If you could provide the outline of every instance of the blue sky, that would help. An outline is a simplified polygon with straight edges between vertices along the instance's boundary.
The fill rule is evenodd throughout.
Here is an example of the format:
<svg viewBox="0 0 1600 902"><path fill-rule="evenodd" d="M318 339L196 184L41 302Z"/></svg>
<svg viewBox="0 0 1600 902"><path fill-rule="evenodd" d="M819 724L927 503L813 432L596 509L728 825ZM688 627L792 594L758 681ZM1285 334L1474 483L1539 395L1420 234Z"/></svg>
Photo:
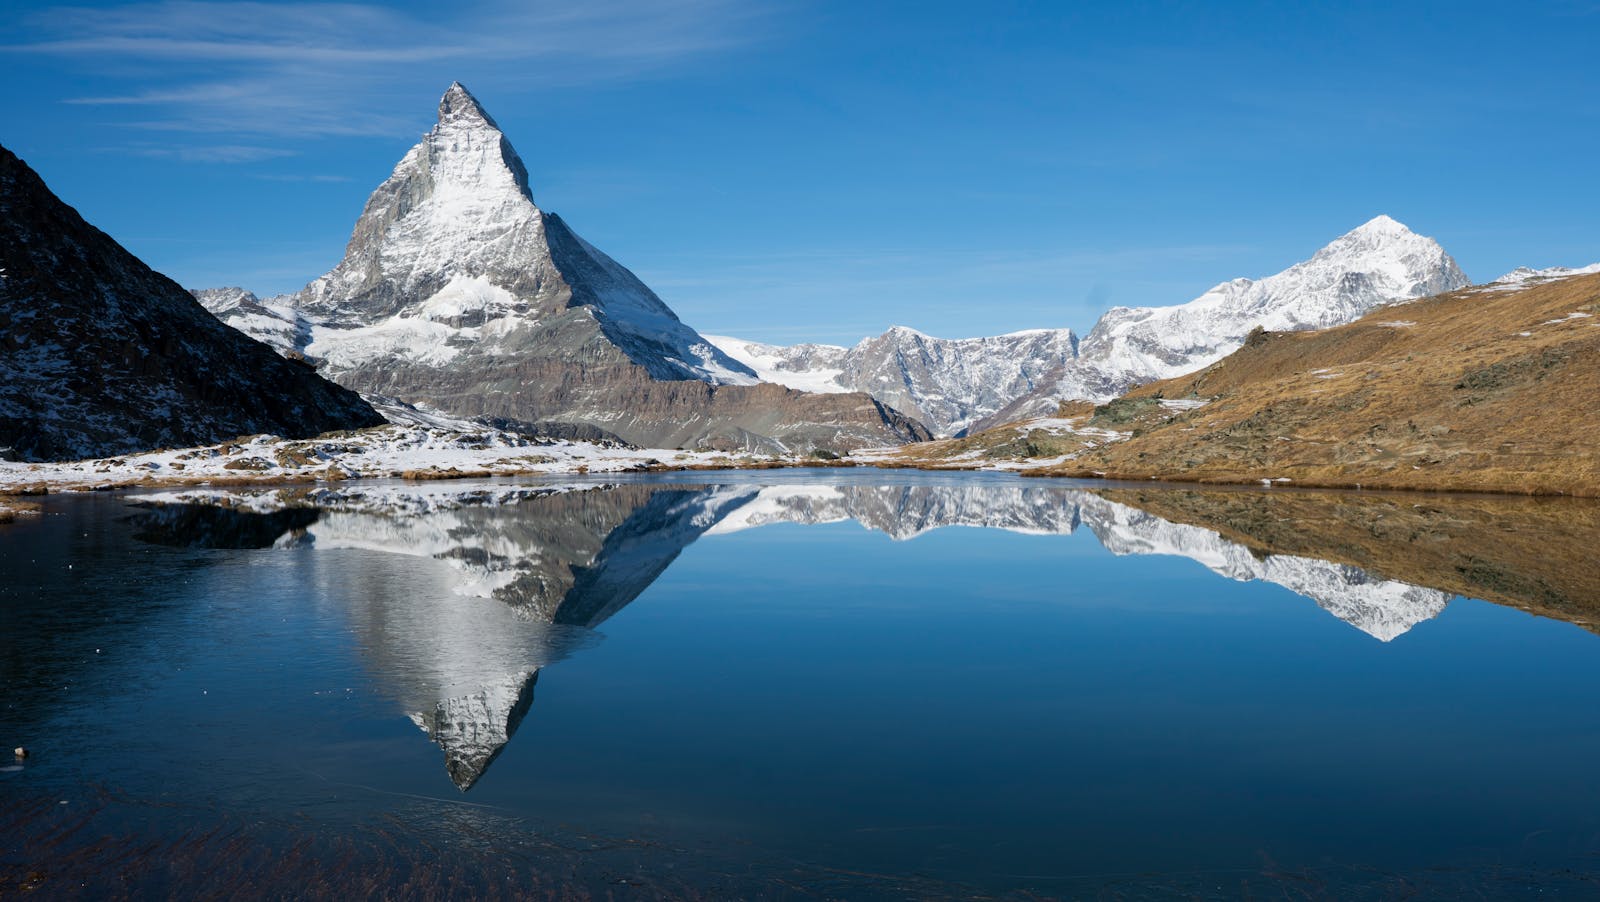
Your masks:
<svg viewBox="0 0 1600 902"><path fill-rule="evenodd" d="M529 166L536 200L641 275L695 328L763 340L848 342L898 323L950 338L1054 325L1087 329L1106 306L1178 303L1229 277L1269 275L1380 212L1439 239L1476 281L1522 265L1583 265L1600 259L1600 182L1592 174L1600 138L1600 2L1387 4L734 2L717 0L414 4L146 3L51 7L5 0L0 57L6 116L0 140L34 166L62 197L152 265L191 287L238 283L264 294L294 290L335 264L366 196L432 122L439 93L459 78L496 117Z"/></svg>

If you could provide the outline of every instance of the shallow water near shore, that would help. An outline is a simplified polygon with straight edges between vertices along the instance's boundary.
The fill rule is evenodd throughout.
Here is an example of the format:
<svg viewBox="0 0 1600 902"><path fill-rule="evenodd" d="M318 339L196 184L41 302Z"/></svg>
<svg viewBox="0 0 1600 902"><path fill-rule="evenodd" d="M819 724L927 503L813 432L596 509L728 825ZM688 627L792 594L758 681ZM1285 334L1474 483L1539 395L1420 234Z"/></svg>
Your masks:
<svg viewBox="0 0 1600 902"><path fill-rule="evenodd" d="M0 740L31 752L0 775L0 894L78 895L779 897L1164 896L1488 897L1592 894L1600 881L1600 706L1600 589L1589 552L1600 538L1600 506L1574 501L1135 487L971 474L870 471L764 471L481 483L353 483L324 488L46 497L43 516L0 529Z"/></svg>

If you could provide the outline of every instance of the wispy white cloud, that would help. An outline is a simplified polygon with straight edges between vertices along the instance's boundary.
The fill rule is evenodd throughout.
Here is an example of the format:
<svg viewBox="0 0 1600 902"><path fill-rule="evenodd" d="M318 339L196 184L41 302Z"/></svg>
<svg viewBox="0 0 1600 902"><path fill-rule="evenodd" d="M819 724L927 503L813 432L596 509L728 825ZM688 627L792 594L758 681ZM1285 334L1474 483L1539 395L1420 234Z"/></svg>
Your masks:
<svg viewBox="0 0 1600 902"><path fill-rule="evenodd" d="M242 145L198 145L194 146L151 147L145 146L118 149L119 152L154 158L174 159L184 162L209 163L249 163L294 156L295 151L282 148Z"/></svg>
<svg viewBox="0 0 1600 902"><path fill-rule="evenodd" d="M669 65L747 42L764 14L759 4L734 0L590 0L586 2L501 2L453 4L447 16L429 17L372 3L272 3L171 0L100 9L55 6L23 17L0 53L61 57L83 71L104 73L119 89L65 98L77 105L149 108L151 115L130 124L161 131L308 137L323 135L392 134L414 120L415 94L440 90L453 79L484 75L508 91L636 78Z"/></svg>
<svg viewBox="0 0 1600 902"><path fill-rule="evenodd" d="M253 176L258 180L295 183L342 183L351 181L350 177L341 175L322 174L263 173Z"/></svg>

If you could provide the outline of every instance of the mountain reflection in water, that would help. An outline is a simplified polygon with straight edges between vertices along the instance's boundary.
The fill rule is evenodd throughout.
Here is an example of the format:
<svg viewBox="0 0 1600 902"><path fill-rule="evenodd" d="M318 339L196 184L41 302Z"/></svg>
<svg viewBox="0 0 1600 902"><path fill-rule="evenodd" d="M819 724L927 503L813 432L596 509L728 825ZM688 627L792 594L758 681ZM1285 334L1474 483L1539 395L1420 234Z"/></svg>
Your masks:
<svg viewBox="0 0 1600 902"><path fill-rule="evenodd" d="M1587 554L1598 525L1590 507L1487 498L1419 503L1413 498L1326 493L1059 488L1048 484L872 485L807 481L793 483L708 485L662 483L556 486L354 486L335 489L173 493L145 498L135 519L138 539L159 544L195 547L296 549L294 565L324 603L340 606L376 678L444 752L447 772L463 792L479 780L527 715L540 671L596 639L593 629L633 601L697 538L775 525L853 521L902 541L945 526L980 527L1043 535L1072 533L1083 524L1115 555L1173 555L1191 558L1223 577L1282 585L1378 640L1388 642L1441 612L1455 594L1467 594L1587 625L1598 593L1590 568L1553 559L1563 552ZM389 554L444 563L424 571L394 567Z"/></svg>

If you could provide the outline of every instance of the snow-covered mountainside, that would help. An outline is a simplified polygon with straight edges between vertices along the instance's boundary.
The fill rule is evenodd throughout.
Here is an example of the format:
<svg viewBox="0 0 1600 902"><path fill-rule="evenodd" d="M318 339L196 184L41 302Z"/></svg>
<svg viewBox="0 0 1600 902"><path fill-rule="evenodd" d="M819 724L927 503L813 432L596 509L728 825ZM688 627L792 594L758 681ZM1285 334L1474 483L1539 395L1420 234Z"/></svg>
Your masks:
<svg viewBox="0 0 1600 902"><path fill-rule="evenodd" d="M300 351L330 378L361 391L538 432L547 424L585 424L641 446L775 451L834 450L915 440L927 434L916 425L862 396L818 397L757 384L756 375L687 326L639 279L533 202L524 165L496 123L461 84L452 85L441 100L436 124L370 196L338 266L294 295L262 302L211 291L197 292L223 320L285 350Z"/></svg>
<svg viewBox="0 0 1600 902"><path fill-rule="evenodd" d="M1418 235L1388 216L1379 216L1331 242L1307 260L1260 280L1238 279L1220 284L1188 303L1167 307L1115 308L1105 313L1079 345L1079 357L1043 381L1041 386L976 425L981 428L1054 412L1060 400L1085 399L1103 403L1138 385L1200 370L1240 348L1252 330L1289 331L1319 329L1350 322L1379 307L1462 288L1471 283L1436 240Z"/></svg>
<svg viewBox="0 0 1600 902"><path fill-rule="evenodd" d="M774 345L726 336L706 335L706 339L731 357L755 372L761 381L778 384L805 391L825 393L839 393L853 390L839 381L849 349L834 345L805 343L789 346Z"/></svg>
<svg viewBox="0 0 1600 902"><path fill-rule="evenodd" d="M194 290L190 292L203 307L225 323L285 354L300 352L311 342L311 325L299 312L279 299L264 302L252 292L237 286L212 289Z"/></svg>
<svg viewBox="0 0 1600 902"><path fill-rule="evenodd" d="M258 432L305 438L325 431L382 424L382 419L357 396L219 323L176 283L153 271L55 196L31 168L0 146L0 457L29 460L64 460L213 442Z"/></svg>
<svg viewBox="0 0 1600 902"><path fill-rule="evenodd" d="M899 325L849 348L811 344L776 346L719 336L706 336L730 356L752 368L763 380L811 391L860 391L929 425L939 435L961 434L974 420L992 414L1011 401L1035 388L1040 380L1077 357L1077 338L1069 329L1040 329L987 337L964 339L939 339Z"/></svg>

